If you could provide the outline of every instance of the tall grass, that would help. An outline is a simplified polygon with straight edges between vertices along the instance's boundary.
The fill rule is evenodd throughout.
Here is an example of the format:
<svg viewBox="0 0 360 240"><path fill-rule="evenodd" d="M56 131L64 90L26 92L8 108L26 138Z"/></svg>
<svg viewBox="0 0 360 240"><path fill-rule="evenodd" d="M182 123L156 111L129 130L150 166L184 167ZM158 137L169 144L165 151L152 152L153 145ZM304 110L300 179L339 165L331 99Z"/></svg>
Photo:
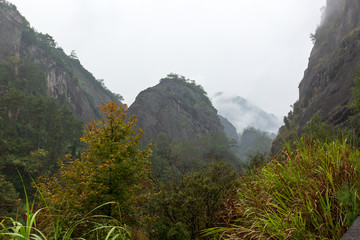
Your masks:
<svg viewBox="0 0 360 240"><path fill-rule="evenodd" d="M23 222L17 220L9 217L4 219L0 222L0 239L23 240L57 240L86 239L100 239L109 240L122 239L120 240L130 239L130 231L118 220L108 216L102 215L94 215L93 212L108 205L115 204L114 202L110 202L102 204L72 223L68 228L62 228L62 221L66 220L60 215L52 215L51 210L45 202L45 208L35 210L35 199L31 205L25 188L24 186L26 213ZM52 230L39 228L37 222L39 219L44 218L43 214L46 214L45 219L50 220L50 218L56 218L54 226L50 229ZM84 233L80 237L75 234L79 230ZM111 225L107 224L112 221Z"/></svg>
<svg viewBox="0 0 360 240"><path fill-rule="evenodd" d="M343 141L337 141L326 143L309 138L301 138L297 143L295 149L287 145L281 154L256 172L243 177L241 186L238 190L238 197L232 216L235 220L229 226L222 228L213 228L205 231L203 235L213 235L220 239L340 239L346 230L360 212L360 152Z"/></svg>

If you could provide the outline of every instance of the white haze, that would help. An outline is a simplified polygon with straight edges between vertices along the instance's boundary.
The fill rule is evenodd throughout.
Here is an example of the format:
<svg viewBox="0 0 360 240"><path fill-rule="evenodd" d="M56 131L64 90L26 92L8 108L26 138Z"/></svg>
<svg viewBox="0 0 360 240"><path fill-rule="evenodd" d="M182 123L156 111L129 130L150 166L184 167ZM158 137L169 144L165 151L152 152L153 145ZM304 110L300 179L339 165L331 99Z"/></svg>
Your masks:
<svg viewBox="0 0 360 240"><path fill-rule="evenodd" d="M242 133L245 128L249 127L253 127L260 130L273 133L277 133L280 126L281 126L281 122L275 115L265 112L261 109L245 99L238 96L233 95L224 93L218 93L213 96L212 100L213 104L218 110L218 114L224 117L234 125L238 133Z"/></svg>
<svg viewBox="0 0 360 240"><path fill-rule="evenodd" d="M298 97L298 85L306 68L312 44L309 38L310 33L315 31L317 25L320 21L320 7L326 4L324 0L158 0L10 0L38 31L50 34L68 54L74 49L82 64L99 79L104 79L106 84L111 90L124 96L126 103L131 104L139 92L158 83L159 79L173 72L195 80L204 87L210 96L219 91L227 92L244 97L268 112L281 116L285 115Z"/></svg>

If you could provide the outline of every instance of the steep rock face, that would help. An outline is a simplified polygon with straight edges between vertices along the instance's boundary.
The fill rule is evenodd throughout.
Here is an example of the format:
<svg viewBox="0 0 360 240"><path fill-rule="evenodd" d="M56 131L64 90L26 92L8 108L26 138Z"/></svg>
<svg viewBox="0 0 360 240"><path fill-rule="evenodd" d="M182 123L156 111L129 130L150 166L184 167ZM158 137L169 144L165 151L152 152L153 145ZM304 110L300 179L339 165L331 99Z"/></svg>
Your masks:
<svg viewBox="0 0 360 240"><path fill-rule="evenodd" d="M299 118L297 122L301 129L311 118L314 114L318 114L323 121L327 120L335 124L339 124L345 121L350 113L346 107L351 98L351 94L350 90L353 85L353 77L360 62L360 1L356 0L327 0L327 4L322 21L314 36L315 43L310 56L308 67L304 73L304 77L299 86L299 99L302 110Z"/></svg>
<svg viewBox="0 0 360 240"><path fill-rule="evenodd" d="M66 100L74 111L83 121L87 122L99 116L98 107L101 101L107 102L110 100L118 101L118 98L95 79L92 74L82 67L79 61L66 55L61 48L56 47L56 44L50 35L39 33L32 29L26 20L17 10L15 6L5 1L0 1L0 62L12 55L25 61L31 61L39 64L45 73L47 81L47 94L53 98L62 101Z"/></svg>
<svg viewBox="0 0 360 240"><path fill-rule="evenodd" d="M14 6L9 4L4 1L0 1L0 55L0 59L4 59L6 57L14 55L18 56L20 47L22 33L24 24L28 24L23 17L19 14Z"/></svg>
<svg viewBox="0 0 360 240"><path fill-rule="evenodd" d="M194 139L198 136L211 133L220 134L224 134L223 128L217 115L217 112L205 94L202 88L192 83L187 82L184 78L180 78L176 75L172 74L161 80L159 84L143 91L138 95L134 103L129 107L129 115L135 114L138 120L137 126L141 127L144 132L144 141L155 140L160 131L166 133L169 140L176 139L178 140L183 138L190 139Z"/></svg>
<svg viewBox="0 0 360 240"><path fill-rule="evenodd" d="M224 128L225 133L228 139L231 140L235 140L237 142L239 141L237 131L234 125L230 122L224 117L220 115L218 116L219 118L221 123Z"/></svg>

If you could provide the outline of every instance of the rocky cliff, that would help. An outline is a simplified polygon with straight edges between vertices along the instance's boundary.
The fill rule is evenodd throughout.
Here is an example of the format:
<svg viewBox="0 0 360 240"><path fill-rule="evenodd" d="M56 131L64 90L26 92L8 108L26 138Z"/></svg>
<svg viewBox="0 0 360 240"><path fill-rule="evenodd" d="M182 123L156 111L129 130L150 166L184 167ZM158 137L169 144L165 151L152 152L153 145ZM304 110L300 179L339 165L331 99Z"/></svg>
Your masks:
<svg viewBox="0 0 360 240"><path fill-rule="evenodd" d="M308 66L304 73L304 76L299 86L299 100L293 104L293 109L284 119L285 125L280 128L279 133L272 145L272 153L278 152L284 140L289 140L298 137L303 131L306 124L316 115L318 120L328 123L335 126L341 125L345 126L350 125L349 117L352 114L348 107L352 97L351 89L354 85L354 75L358 70L360 62L360 2L357 0L327 0L325 9L320 24L315 33L310 35L314 44L309 60Z"/></svg>
<svg viewBox="0 0 360 240"><path fill-rule="evenodd" d="M135 101L129 108L130 115L135 114L138 120L137 126L141 127L144 132L144 141L155 140L160 132L166 133L169 141L174 139L179 140L183 138L190 139L196 139L197 136L208 134L219 134L224 135L224 131L219 119L216 109L212 105L204 90L193 82L186 79L175 74L170 74L165 78L161 79L159 84L143 91L137 96Z"/></svg>
<svg viewBox="0 0 360 240"><path fill-rule="evenodd" d="M57 45L53 38L49 35L40 33L33 29L23 16L17 10L15 6L3 0L0 0L0 62L10 57L15 57L24 61L31 61L39 65L45 73L47 81L47 95L52 97L60 101L67 101L78 117L87 122L99 116L98 106L101 101L106 101L113 100L118 101L118 97L105 88L102 83L95 79L93 75L84 69L77 58L68 56Z"/></svg>
<svg viewBox="0 0 360 240"><path fill-rule="evenodd" d="M314 46L311 52L307 69L304 74L304 77L299 86L299 100L301 109L297 121L300 130L316 113L324 121L328 121L334 124L339 124L347 120L350 113L346 106L347 106L351 98L351 94L350 90L353 85L353 77L360 62L360 1L356 0L327 0L327 5L323 15L321 23L316 32L312 37L314 42Z"/></svg>
<svg viewBox="0 0 360 240"><path fill-rule="evenodd" d="M231 140L235 141L235 143L239 142L239 140L237 130L233 124L224 117L220 115L218 115L219 118L221 123L224 128L224 131L228 139Z"/></svg>

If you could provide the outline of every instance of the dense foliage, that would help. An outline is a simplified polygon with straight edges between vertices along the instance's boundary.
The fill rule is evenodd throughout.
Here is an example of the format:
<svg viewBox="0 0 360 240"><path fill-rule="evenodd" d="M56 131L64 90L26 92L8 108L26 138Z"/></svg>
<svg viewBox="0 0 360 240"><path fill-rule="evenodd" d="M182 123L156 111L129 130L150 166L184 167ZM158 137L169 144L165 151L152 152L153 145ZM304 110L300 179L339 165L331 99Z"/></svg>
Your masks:
<svg viewBox="0 0 360 240"><path fill-rule="evenodd" d="M218 161L223 161L231 165L233 169L238 169L240 161L235 155L232 150L232 146L226 137L222 135L211 134L200 136L197 139L191 140L186 139L169 141L166 134L162 132L158 136L152 147L153 153L151 158L152 166L152 173L154 177L165 183L172 182L178 179L182 175L202 169Z"/></svg>
<svg viewBox="0 0 360 240"><path fill-rule="evenodd" d="M150 235L150 239L200 239L201 230L214 226L222 221L221 216L221 212L224 208L226 200L231 197L237 184L237 176L230 166L221 162L215 162L209 166L201 170L182 175L177 182L166 184L159 182L156 188L156 194L151 203L152 208L151 212L156 215L157 219L153 226L153 230Z"/></svg>
<svg viewBox="0 0 360 240"><path fill-rule="evenodd" d="M213 226L220 221L221 212L224 206L224 201L232 195L236 185L237 173L233 170L238 168L239 164L239 160L231 150L231 146L226 137L212 134L200 136L195 140L189 140L185 139L169 142L165 133L160 133L157 138L153 146L153 154L151 158L152 164L152 173L156 186L155 196L151 199L149 213L156 217L156 221L149 226L150 239L196 239L200 238L201 230Z"/></svg>
<svg viewBox="0 0 360 240"><path fill-rule="evenodd" d="M206 92L202 86L197 84L196 83L194 80L187 79L183 76L173 73L169 73L166 78L162 78L159 82L168 80L173 81L180 85L188 87L194 91L199 94L204 102L207 103L208 106L212 106L212 104L209 98L208 97ZM217 109L213 108L214 111L217 111L215 110Z"/></svg>
<svg viewBox="0 0 360 240"><path fill-rule="evenodd" d="M360 201L359 197L360 181L360 164L359 159L360 155L358 138L359 130L359 75L355 74L355 86L352 90L353 99L349 107L353 112L354 116L349 119L344 125L336 126L323 122L315 115L302 130L303 134L300 139L289 141L278 155L273 157L269 162L263 162L257 170L248 172L242 179L241 185L238 189L238 196L232 203L228 204L228 215L229 222L227 227L220 227L210 228L204 231L205 235L215 236L219 239L340 239L351 224L360 213ZM285 125L280 131L280 135L286 132L286 136L294 139L298 133L293 120L301 114L301 109L298 101L285 119Z"/></svg>
<svg viewBox="0 0 360 240"><path fill-rule="evenodd" d="M248 162L251 158L251 156L259 154L270 154L270 151L272 142L272 138L268 132L266 132L256 129L253 127L249 127L245 129L244 129L243 133L239 136L239 142L238 146L235 150L236 153L240 158L243 162Z"/></svg>
<svg viewBox="0 0 360 240"><path fill-rule="evenodd" d="M17 200L16 195L12 193L13 185L17 192L23 193L22 184L19 178L18 171L24 178L27 189L30 194L33 191L29 184L31 182L30 175L34 179L43 174L51 173L56 170L56 162L58 157L70 153L76 154L80 146L78 139L81 134L82 128L82 122L76 118L70 109L65 105L61 106L52 99L46 96L46 82L44 73L38 66L30 62L25 62L15 57L9 57L0 67L0 177L0 192L3 191L10 196L14 196L5 201L0 201L0 206L10 204L9 202Z"/></svg>
<svg viewBox="0 0 360 240"><path fill-rule="evenodd" d="M87 146L81 154L81 158L73 160L68 156L60 164L60 170L55 176L48 178L43 178L39 184L39 189L48 207L57 213L62 215L68 221L62 221L63 227L69 227L73 222L101 204L114 201L117 205L109 205L105 208L101 208L96 213L112 217L120 218L123 222L136 226L144 216L142 205L146 203L151 187L149 179L149 158L151 151L149 147L143 150L138 147L142 131L133 129L136 123L136 118L126 118L127 107L110 101L107 105L100 106L101 110L106 116L100 120L95 120L86 125L86 129L81 139ZM51 220L42 223L56 225L57 218Z"/></svg>
<svg viewBox="0 0 360 240"><path fill-rule="evenodd" d="M330 143L326 143L309 137L298 141L294 150L289 145L283 150L282 154L273 159L270 163L257 171L244 177L238 192L238 199L233 210L236 221L232 222L229 228L210 229L209 231L219 231L224 239L309 239L340 239L348 227L360 212L359 186L360 173L359 150L350 146L344 141L337 140Z"/></svg>

